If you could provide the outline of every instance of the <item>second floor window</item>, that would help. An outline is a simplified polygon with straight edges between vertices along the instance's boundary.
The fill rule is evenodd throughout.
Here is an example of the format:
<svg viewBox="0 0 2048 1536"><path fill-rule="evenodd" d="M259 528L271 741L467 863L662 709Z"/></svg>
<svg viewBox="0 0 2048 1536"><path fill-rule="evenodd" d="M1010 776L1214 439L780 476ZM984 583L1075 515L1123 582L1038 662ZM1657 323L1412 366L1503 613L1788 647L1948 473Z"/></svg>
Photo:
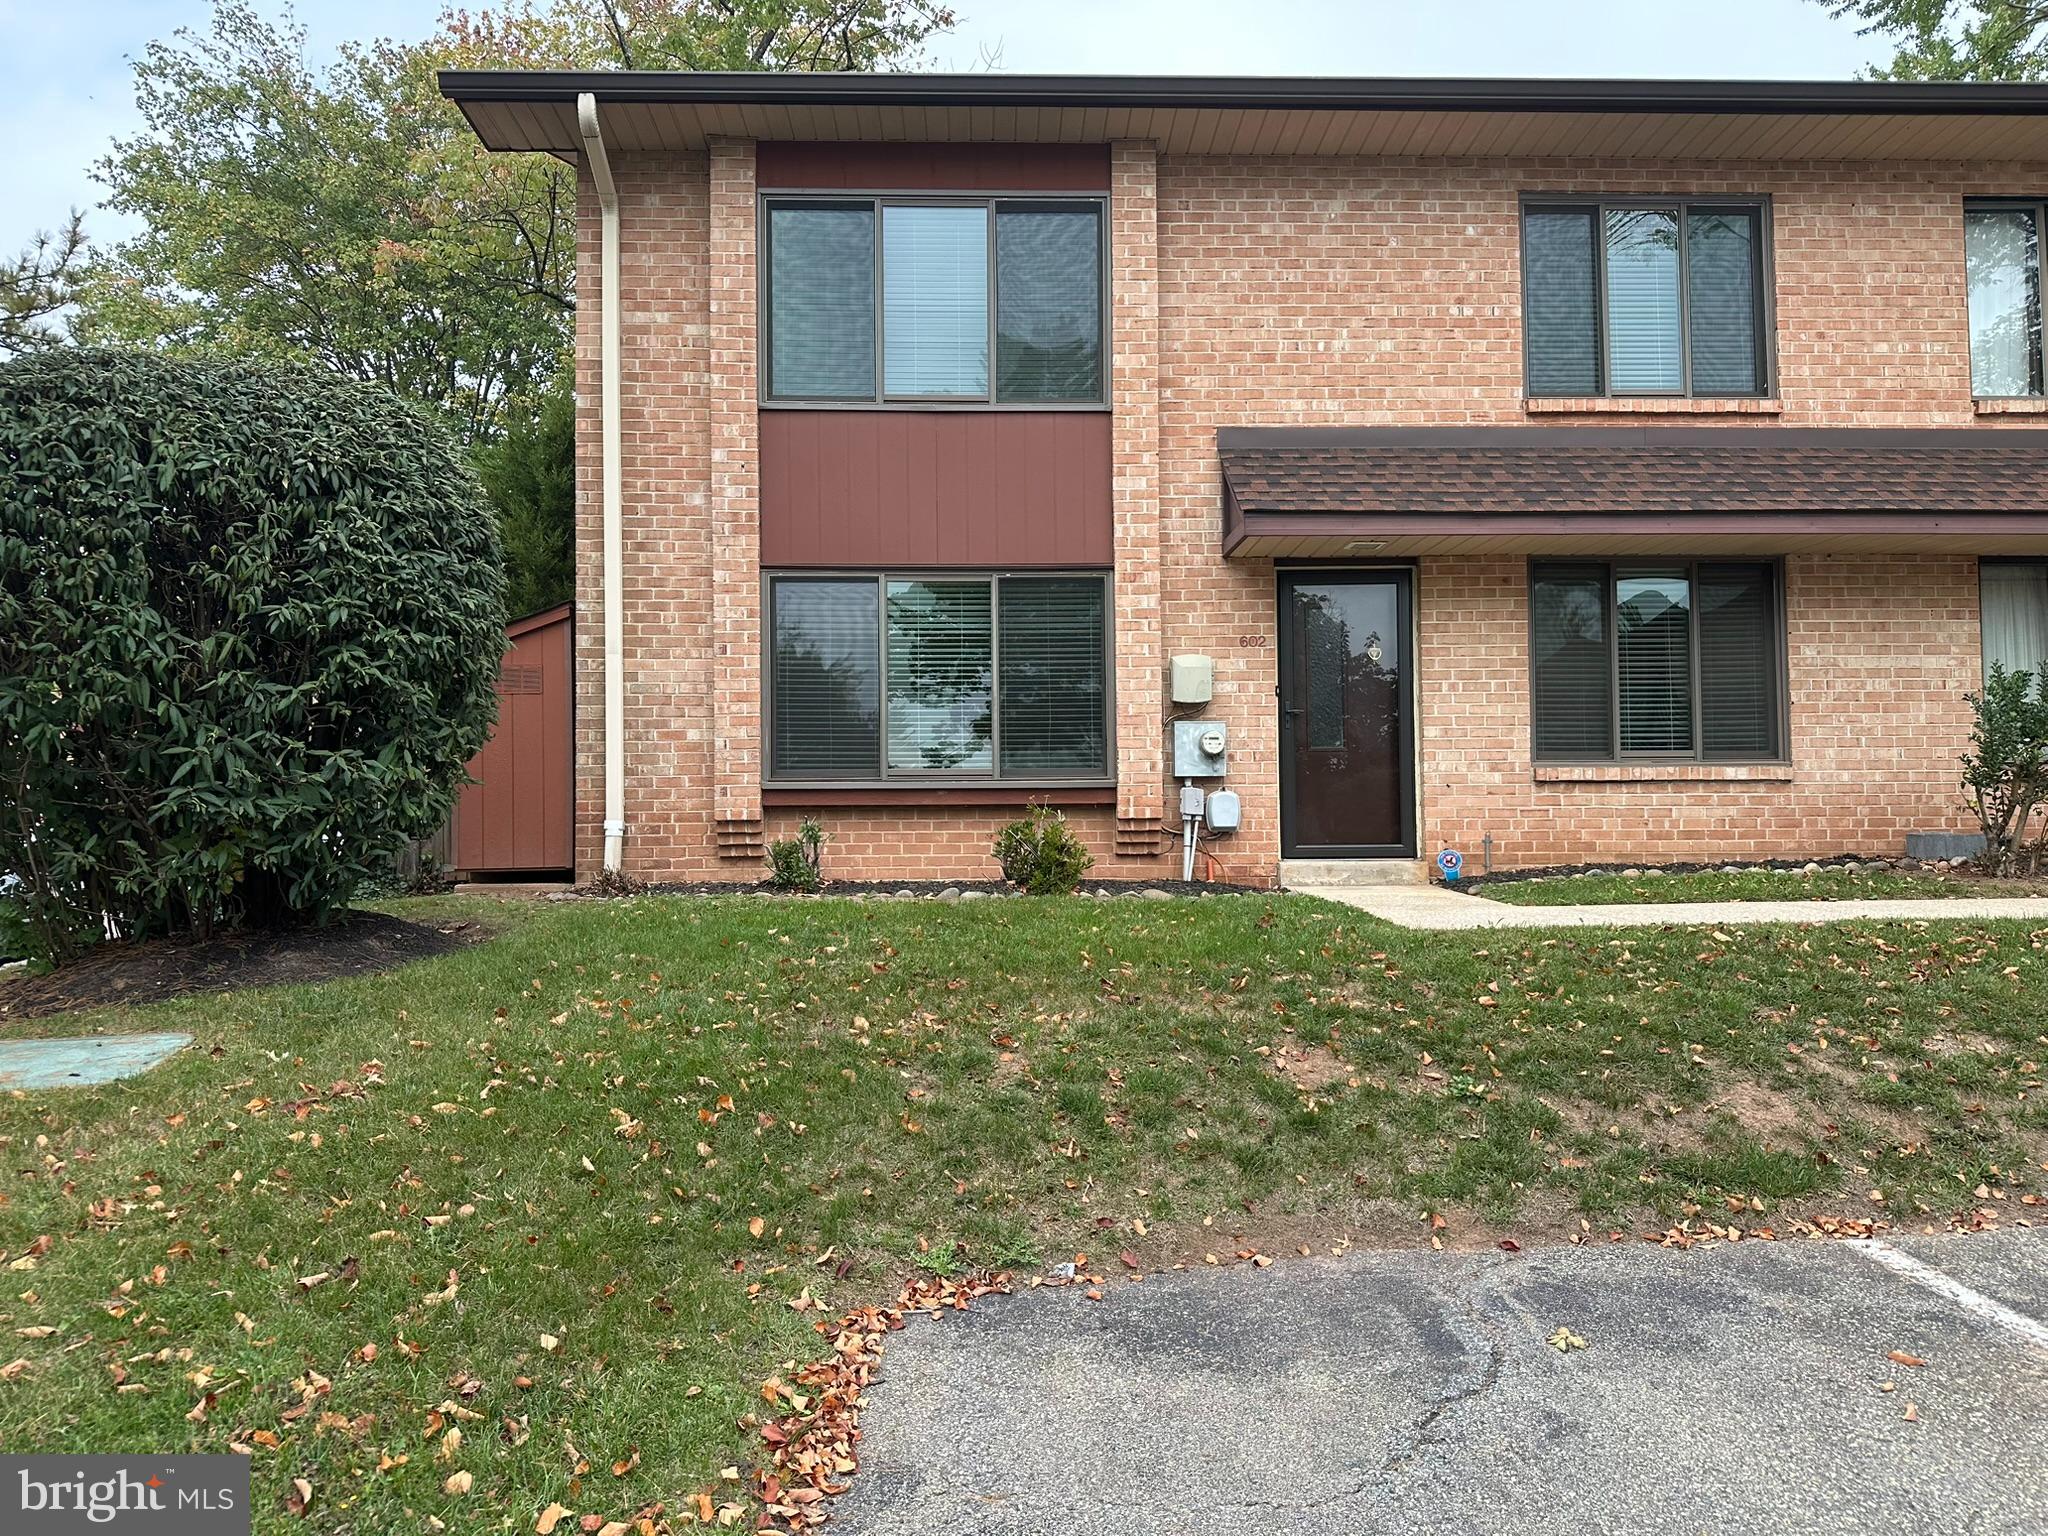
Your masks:
<svg viewBox="0 0 2048 1536"><path fill-rule="evenodd" d="M2040 249L2041 206L2033 203L1989 202L1965 207L1965 230L1972 392L1978 398L2041 396L2043 391Z"/></svg>
<svg viewBox="0 0 2048 1536"><path fill-rule="evenodd" d="M772 401L864 403L1095 404L1104 400L1102 203L1094 200L1014 199L773 199L764 204L766 297L765 392Z"/></svg>
<svg viewBox="0 0 2048 1536"><path fill-rule="evenodd" d="M1770 390L1765 207L1754 202L1652 200L1620 202L1530 202L1522 212L1526 389L1530 396L1761 396Z"/></svg>

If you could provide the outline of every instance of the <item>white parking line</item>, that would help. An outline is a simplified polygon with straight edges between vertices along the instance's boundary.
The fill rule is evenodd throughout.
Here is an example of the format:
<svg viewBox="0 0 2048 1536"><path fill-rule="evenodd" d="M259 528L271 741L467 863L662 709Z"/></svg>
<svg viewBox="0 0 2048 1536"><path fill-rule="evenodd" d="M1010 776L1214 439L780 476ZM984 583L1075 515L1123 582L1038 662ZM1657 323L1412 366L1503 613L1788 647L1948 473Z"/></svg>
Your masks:
<svg viewBox="0 0 2048 1536"><path fill-rule="evenodd" d="M2036 1348L2048 1352L2048 1324L2022 1314L1970 1287L1917 1258L1878 1239L1854 1240L1851 1245L1888 1269L1952 1301L1966 1311L2024 1339Z"/></svg>

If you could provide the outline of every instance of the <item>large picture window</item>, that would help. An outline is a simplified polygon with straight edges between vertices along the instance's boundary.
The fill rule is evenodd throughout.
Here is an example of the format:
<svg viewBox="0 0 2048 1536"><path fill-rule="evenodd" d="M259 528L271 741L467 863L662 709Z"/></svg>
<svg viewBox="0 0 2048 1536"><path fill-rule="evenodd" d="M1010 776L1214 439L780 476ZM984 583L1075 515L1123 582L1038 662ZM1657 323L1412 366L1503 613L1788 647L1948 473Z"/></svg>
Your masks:
<svg viewBox="0 0 2048 1536"><path fill-rule="evenodd" d="M1783 757L1783 626L1779 568L1769 562L1611 562L1534 562L1531 567L1532 747L1538 761L1619 761L1639 758L1734 762L1774 760Z"/></svg>
<svg viewBox="0 0 2048 1536"><path fill-rule="evenodd" d="M1029 405L1090 405L1104 401L1104 205L1097 199L772 198L764 202L765 393L769 401L823 403L975 403Z"/></svg>
<svg viewBox="0 0 2048 1536"><path fill-rule="evenodd" d="M1762 396L1770 389L1766 207L1760 202L1657 200L1635 202L1531 202L1523 211L1524 313L1527 393L1532 396Z"/></svg>
<svg viewBox="0 0 2048 1536"><path fill-rule="evenodd" d="M2040 260L2042 206L2036 203L1986 202L1965 206L1965 242L1972 390L1976 398L2037 397L2044 394Z"/></svg>
<svg viewBox="0 0 2048 1536"><path fill-rule="evenodd" d="M863 783L903 780L963 780L1100 783L1110 776L1108 582L1104 575L778 576L769 581L770 782Z"/></svg>

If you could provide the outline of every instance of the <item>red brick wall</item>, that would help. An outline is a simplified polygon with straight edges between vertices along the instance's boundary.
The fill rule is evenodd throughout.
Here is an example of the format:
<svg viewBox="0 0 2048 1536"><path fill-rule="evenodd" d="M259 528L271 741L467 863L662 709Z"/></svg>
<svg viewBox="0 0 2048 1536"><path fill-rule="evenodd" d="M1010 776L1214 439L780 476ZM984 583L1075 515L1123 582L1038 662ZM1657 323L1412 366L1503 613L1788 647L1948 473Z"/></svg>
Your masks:
<svg viewBox="0 0 2048 1536"><path fill-rule="evenodd" d="M1164 658L1195 649L1217 659L1215 718L1227 724L1245 831L1216 849L1228 878L1270 880L1279 860L1272 563L1222 560L1214 430L1222 425L1457 424L1607 419L1607 409L1530 408L1522 401L1517 200L1522 192L1767 194L1774 200L1776 335L1782 407L1668 407L1692 419L1814 425L1971 425L1960 202L1965 193L2039 193L2045 167L1202 159L1115 145L1112 156L1120 801L1129 849L1145 820L1172 807L1160 749ZM1794 559L1787 568L1793 698L1791 779L1541 783L1528 761L1521 560L1425 561L1418 582L1424 850L1492 832L1506 862L1897 851L1904 831L1961 825L1951 785L1977 652L1974 564L1966 559ZM706 156L624 160L629 870L648 878L751 877L756 862L718 857L715 808L742 823L758 803L758 617L745 534L755 514L751 427L751 225L711 237ZM887 878L988 875L986 847L1005 810L894 808L827 811L835 874ZM579 314L579 868L595 869L601 801L595 302ZM1118 857L1115 816L1077 810L1106 879L1175 872L1175 852ZM720 216L750 220L751 155L721 149ZM582 270L597 272L595 202L585 193ZM795 813L771 810L761 835L774 835Z"/></svg>
<svg viewBox="0 0 2048 1536"><path fill-rule="evenodd" d="M713 783L712 720L706 703L714 694L711 583L714 535L706 377L708 200L705 156L619 159L614 166L621 199L622 436L624 456L627 868L646 879L698 878L712 846ZM598 207L587 179L580 204L579 272L587 274L577 318L576 738L577 758L576 862L580 879L596 875L602 854L603 631L598 350Z"/></svg>

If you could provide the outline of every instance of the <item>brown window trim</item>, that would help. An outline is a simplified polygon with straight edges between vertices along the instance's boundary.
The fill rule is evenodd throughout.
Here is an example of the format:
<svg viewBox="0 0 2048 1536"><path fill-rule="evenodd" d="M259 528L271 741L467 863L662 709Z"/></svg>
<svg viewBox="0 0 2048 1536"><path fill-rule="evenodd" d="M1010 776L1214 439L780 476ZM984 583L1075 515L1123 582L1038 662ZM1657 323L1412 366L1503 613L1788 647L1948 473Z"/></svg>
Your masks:
<svg viewBox="0 0 2048 1536"><path fill-rule="evenodd" d="M788 792L800 797L839 793L874 794L885 790L902 791L911 802L937 791L992 792L1000 798L982 803L1020 803L1039 794L1067 790L1115 793L1117 756L1116 590L1114 572L1103 568L1037 567L891 568L865 569L765 569L760 576L760 692L763 726L763 794ZM773 690L774 586L779 581L873 581L881 591L877 640L881 694L880 747L887 758L887 588L889 581L946 580L984 581L989 585L991 610L992 765L988 773L895 773L879 779L802 779L774 775L774 694ZM1061 778L1034 777L1012 778L1001 775L1000 583L1006 579L1083 579L1099 581L1103 589L1104 731L1105 772Z"/></svg>
<svg viewBox="0 0 2048 1536"><path fill-rule="evenodd" d="M1774 209L1771 194L1637 195L1523 193L1517 211L1518 268L1520 281L1522 371L1525 401L1565 399L1634 400L1713 400L1776 401L1780 397L1776 347ZM1675 393L1617 393L1609 385L1607 297L1605 280L1605 213L1611 208L1661 208L1678 208L1681 232L1685 227L1685 212L1692 207L1751 208L1759 212L1758 272L1759 390L1734 394L1697 394L1692 387L1692 350L1684 234L1681 238L1680 294L1683 388ZM1602 388L1593 395L1544 395L1529 391L1527 225L1529 212L1547 210L1591 209L1594 213L1595 353Z"/></svg>
<svg viewBox="0 0 2048 1536"><path fill-rule="evenodd" d="M1633 557L1532 556L1526 563L1524 591L1527 604L1525 639L1529 694L1530 762L1534 769L1618 766L1793 767L1790 727L1789 622L1786 599L1785 563L1782 557L1753 558L1673 555ZM1700 566L1762 564L1771 568L1774 578L1777 753L1765 756L1708 756L1703 743L1698 637L1697 573ZM1625 752L1620 745L1620 686L1615 674L1617 650L1614 586L1618 575L1634 568L1651 568L1684 566L1694 595L1691 613L1692 702L1695 749L1690 753ZM1610 672L1609 700L1612 752L1603 756L1550 756L1535 750L1535 580L1540 567L1576 565L1605 568L1603 628Z"/></svg>
<svg viewBox="0 0 2048 1536"><path fill-rule="evenodd" d="M760 409L826 409L986 411L1111 411L1113 402L1112 209L1108 190L1060 192L1038 190L1021 192L863 189L779 189L757 193L757 355L755 372ZM889 204L932 206L986 206L990 221L988 252L988 390L983 396L945 397L888 395L884 381L883 272L881 261L882 209ZM998 397L996 373L997 288L995 217L1001 203L1093 204L1098 210L1098 297L1100 392L1089 400L1005 400ZM778 205L831 202L872 204L875 215L876 263L875 273L874 394L866 397L814 397L774 394L768 359L772 343L771 210Z"/></svg>

